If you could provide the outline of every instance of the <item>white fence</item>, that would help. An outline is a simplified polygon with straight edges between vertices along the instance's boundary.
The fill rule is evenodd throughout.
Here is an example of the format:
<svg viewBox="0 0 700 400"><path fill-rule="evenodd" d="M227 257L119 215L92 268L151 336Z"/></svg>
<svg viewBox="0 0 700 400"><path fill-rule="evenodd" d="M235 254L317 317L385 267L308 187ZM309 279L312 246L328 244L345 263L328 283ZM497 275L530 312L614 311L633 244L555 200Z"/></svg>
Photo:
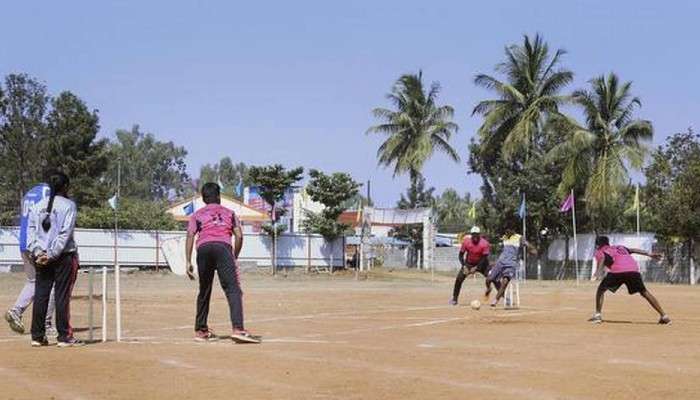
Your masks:
<svg viewBox="0 0 700 400"><path fill-rule="evenodd" d="M334 268L345 266L344 238L340 238L333 242L328 242L319 235L283 234L277 238L277 264L281 267L329 267L332 261ZM125 230L119 232L117 244L119 264L125 266L168 266L161 248L162 241L186 235L185 231L147 231ZM114 261L114 230L75 229L75 239L78 245L81 265L90 266L112 265ZM252 263L258 266L270 266L272 245L271 238L263 234L244 234L244 245L239 259L245 263ZM0 265L18 265L22 263L18 245L19 229L15 227L0 227Z"/></svg>

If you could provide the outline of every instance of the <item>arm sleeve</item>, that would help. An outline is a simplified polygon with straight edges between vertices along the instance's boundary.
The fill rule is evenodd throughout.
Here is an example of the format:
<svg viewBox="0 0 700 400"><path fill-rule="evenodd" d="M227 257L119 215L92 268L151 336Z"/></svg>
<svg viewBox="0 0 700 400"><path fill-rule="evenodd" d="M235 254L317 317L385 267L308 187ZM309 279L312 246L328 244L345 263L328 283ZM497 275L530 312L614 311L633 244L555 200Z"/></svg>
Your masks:
<svg viewBox="0 0 700 400"><path fill-rule="evenodd" d="M54 260L61 255L73 233L75 226L77 214L77 211L75 203L71 202L69 207L63 220L63 223L57 236L50 245L47 250L47 254L51 260Z"/></svg>
<svg viewBox="0 0 700 400"><path fill-rule="evenodd" d="M27 234L26 243L27 245L26 250L30 253L36 256L40 250L36 232L39 225L38 218L38 214L36 211L35 207L30 207L27 222Z"/></svg>
<svg viewBox="0 0 700 400"><path fill-rule="evenodd" d="M487 257L490 253L490 243L487 241L484 247L483 256Z"/></svg>

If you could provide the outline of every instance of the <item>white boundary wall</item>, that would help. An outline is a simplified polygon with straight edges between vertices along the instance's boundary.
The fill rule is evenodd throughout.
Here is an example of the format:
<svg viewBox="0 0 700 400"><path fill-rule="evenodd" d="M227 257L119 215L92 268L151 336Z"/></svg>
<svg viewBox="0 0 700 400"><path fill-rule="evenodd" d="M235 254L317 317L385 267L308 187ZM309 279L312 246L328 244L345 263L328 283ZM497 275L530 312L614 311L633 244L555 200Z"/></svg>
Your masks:
<svg viewBox="0 0 700 400"><path fill-rule="evenodd" d="M329 266L332 258L334 267L344 267L344 238L339 238L331 244L319 235L291 234L283 234L278 237L277 256L277 266L288 267ZM167 266L167 262L160 247L163 241L185 235L185 231L147 231L125 230L118 233L118 263L123 266ZM114 230L75 229L75 239L78 246L81 265L88 266L112 265L114 261ZM240 256L241 262L254 263L260 266L270 266L271 247L271 238L263 234L255 234L245 233L243 249ZM19 227L0 227L0 265L22 265L18 245Z"/></svg>

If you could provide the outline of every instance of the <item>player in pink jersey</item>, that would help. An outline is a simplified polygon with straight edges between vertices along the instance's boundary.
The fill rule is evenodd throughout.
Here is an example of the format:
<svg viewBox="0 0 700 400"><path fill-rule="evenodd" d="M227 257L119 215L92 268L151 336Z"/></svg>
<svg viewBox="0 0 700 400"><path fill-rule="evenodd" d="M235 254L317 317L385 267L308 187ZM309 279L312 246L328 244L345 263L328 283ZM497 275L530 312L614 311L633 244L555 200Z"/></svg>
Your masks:
<svg viewBox="0 0 700 400"><path fill-rule="evenodd" d="M661 255L622 246L611 246L607 236L598 236L595 242L596 248L595 257L598 264L606 267L609 271L598 287L596 295L596 312L589 321L595 323L603 323L602 315L601 315L605 291L609 290L614 293L622 284L626 285L630 295L640 293L660 315L659 324L670 324L671 320L665 313L658 301L645 287L638 265L632 254L638 254L650 257L654 259L659 259Z"/></svg>
<svg viewBox="0 0 700 400"><path fill-rule="evenodd" d="M187 273L190 279L194 279L194 268L191 261L195 237L197 237L197 263L199 278L199 291L198 295L195 328L195 340L204 342L218 340L217 336L210 330L207 323L214 273L218 273L219 280L228 302L233 331L231 337L236 343L260 343L262 338L251 334L244 329L243 318L242 293L241 289L237 261L243 244L243 236L240 222L233 211L221 206L220 187L214 183L205 183L202 188L201 192L205 207L195 212L190 218L187 231L186 251ZM235 248L231 246L231 237L235 235Z"/></svg>

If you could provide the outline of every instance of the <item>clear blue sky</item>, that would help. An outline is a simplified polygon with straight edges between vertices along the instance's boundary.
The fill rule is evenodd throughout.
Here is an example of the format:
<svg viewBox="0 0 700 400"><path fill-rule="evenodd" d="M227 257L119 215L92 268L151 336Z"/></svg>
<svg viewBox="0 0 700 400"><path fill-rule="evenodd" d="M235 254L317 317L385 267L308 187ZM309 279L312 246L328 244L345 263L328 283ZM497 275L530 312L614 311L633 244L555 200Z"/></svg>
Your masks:
<svg viewBox="0 0 700 400"><path fill-rule="evenodd" d="M350 172L358 181L372 180L373 196L380 205L392 206L407 185L406 177L392 178L391 171L377 167L375 153L381 138L365 136L364 132L373 122L370 109L387 105L384 97L399 74L423 70L427 81L438 80L443 86L441 100L454 106L460 130L452 142L464 159L457 165L438 154L426 167L425 176L440 192L448 186L478 194L479 178L466 175L467 144L481 121L470 116L473 105L490 94L473 86L472 79L477 72L489 72L502 58L504 45L520 41L522 34L541 32L553 47L562 47L569 51L564 63L577 74L574 87L582 86L591 77L612 71L633 82L633 92L642 98L643 107L637 116L654 121L657 144L671 133L700 126L700 30L700 5L695 1L511 1L489 2L445 1L250 1L155 1L6 1L2 6L0 73L26 72L45 82L53 93L68 89L80 95L91 107L99 109L103 136L113 136L115 130L139 123L144 130L187 147L189 172L197 172L203 163L216 161L225 155L252 165L272 163Z"/></svg>

